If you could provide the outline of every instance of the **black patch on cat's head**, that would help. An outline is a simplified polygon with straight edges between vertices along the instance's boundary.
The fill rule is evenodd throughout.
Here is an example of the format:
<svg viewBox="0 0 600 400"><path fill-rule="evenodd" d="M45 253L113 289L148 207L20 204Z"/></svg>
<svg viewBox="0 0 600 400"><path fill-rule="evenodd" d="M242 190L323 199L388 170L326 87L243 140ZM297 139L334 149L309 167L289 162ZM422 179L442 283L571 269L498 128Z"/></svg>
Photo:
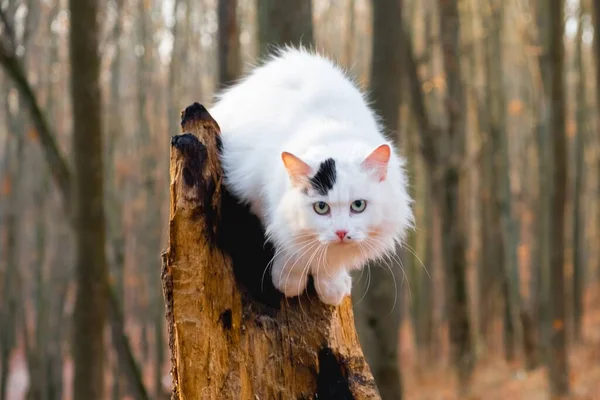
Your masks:
<svg viewBox="0 0 600 400"><path fill-rule="evenodd" d="M310 180L310 184L315 191L321 195L326 195L333 187L336 181L337 176L335 162L331 157L322 162L321 163L317 172Z"/></svg>

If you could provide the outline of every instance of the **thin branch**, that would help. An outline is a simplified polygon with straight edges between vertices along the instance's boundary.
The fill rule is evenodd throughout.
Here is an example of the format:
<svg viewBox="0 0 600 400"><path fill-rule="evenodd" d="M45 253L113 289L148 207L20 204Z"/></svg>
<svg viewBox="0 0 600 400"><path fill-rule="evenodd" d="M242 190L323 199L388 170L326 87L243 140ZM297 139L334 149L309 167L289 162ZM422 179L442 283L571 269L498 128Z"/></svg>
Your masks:
<svg viewBox="0 0 600 400"><path fill-rule="evenodd" d="M2 35L11 46L0 46L0 64L13 82L29 108L33 121L40 139L45 156L53 176L65 200L64 204L67 210L68 208L71 193L70 188L71 174L65 157L60 151L55 138L56 136L50 127L30 83L27 79L21 60L18 59L15 53L16 45L16 39L14 35L14 30L5 12L0 8L0 20L2 23L4 31ZM30 9L28 17L29 18L31 10ZM28 3L31 7L32 2Z"/></svg>
<svg viewBox="0 0 600 400"><path fill-rule="evenodd" d="M27 79L20 61L16 58L15 54L8 54L0 48L0 64L13 82L29 108L33 122L35 126L47 161L55 181L64 198L66 210L69 208L71 193L71 173L65 157L61 152L58 146L55 138L56 136L50 127L35 94L31 85Z"/></svg>
<svg viewBox="0 0 600 400"><path fill-rule="evenodd" d="M111 331L113 344L117 351L119 362L125 369L133 396L137 400L148 400L149 397L143 382L142 375L134 357L129 340L124 331L123 314L116 294L113 286L109 284L109 312L111 324Z"/></svg>
<svg viewBox="0 0 600 400"><path fill-rule="evenodd" d="M12 27L5 12L0 7L0 54L9 54L14 52L16 47L14 31Z"/></svg>
<svg viewBox="0 0 600 400"><path fill-rule="evenodd" d="M410 34L404 26L402 28L402 49L404 49L404 57L407 76L406 83L408 83L411 96L411 104L420 134L420 139L421 151L424 158L429 167L433 167L438 160L435 144L438 139L440 130L431 126L429 117L421 87L421 81L418 75L417 66L412 45Z"/></svg>
<svg viewBox="0 0 600 400"><path fill-rule="evenodd" d="M0 8L0 20L2 23L4 28L5 36L7 37L14 43L15 38L14 31L11 24L10 23L6 14L2 8Z"/></svg>
<svg viewBox="0 0 600 400"><path fill-rule="evenodd" d="M24 23L24 28L22 37L22 41L21 45L26 47L32 35L32 26L36 28L39 24L37 20L32 20L32 16L34 12L38 13L35 17L39 16L39 10L33 6L34 0L29 0L26 4L27 12Z"/></svg>

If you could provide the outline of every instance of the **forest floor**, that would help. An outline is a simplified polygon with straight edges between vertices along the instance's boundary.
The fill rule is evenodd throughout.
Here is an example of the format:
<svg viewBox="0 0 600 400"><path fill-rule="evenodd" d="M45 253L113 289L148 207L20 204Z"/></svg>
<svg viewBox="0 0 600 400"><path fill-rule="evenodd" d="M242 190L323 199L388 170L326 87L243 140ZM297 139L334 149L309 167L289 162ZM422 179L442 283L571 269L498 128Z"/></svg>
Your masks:
<svg viewBox="0 0 600 400"><path fill-rule="evenodd" d="M492 341L489 345L487 355L481 358L475 367L470 395L462 398L458 397L454 371L448 366L448 344L443 342L433 361L425 367L416 362L416 355L410 323L403 324L401 339L401 359L406 400L546 400L550 398L548 390L546 371L543 365L532 371L525 370L522 359L509 364L502 358L502 341L501 326L499 322L493 327ZM569 358L571 393L571 400L600 400L600 286L589 288L585 297L583 328L583 342L569 348ZM22 400L28 384L27 365L21 348L13 353L9 379L8 400ZM70 382L72 371L72 364L67 360L64 373L65 382ZM152 369L146 368L144 376L147 384L152 381ZM168 366L165 365L164 383L165 389L169 386ZM66 383L64 400L70 399L70 384ZM438 332L440 337L447 337L446 332Z"/></svg>
<svg viewBox="0 0 600 400"><path fill-rule="evenodd" d="M476 364L472 382L470 395L460 398L457 393L457 386L453 370L449 368L447 358L437 358L433 366L421 367L417 366L410 326L404 326L402 334L402 360L405 395L406 400L452 400L456 399L473 400L543 400L550 399L545 366L541 366L531 371L527 371L521 359L509 364L503 359L501 351L501 328L499 323L496 327L498 342L491 351ZM591 287L585 297L585 316L583 322L583 343L573 345L569 350L569 358L571 394L567 399L582 400L600 400L600 290ZM445 348L442 354L448 354Z"/></svg>

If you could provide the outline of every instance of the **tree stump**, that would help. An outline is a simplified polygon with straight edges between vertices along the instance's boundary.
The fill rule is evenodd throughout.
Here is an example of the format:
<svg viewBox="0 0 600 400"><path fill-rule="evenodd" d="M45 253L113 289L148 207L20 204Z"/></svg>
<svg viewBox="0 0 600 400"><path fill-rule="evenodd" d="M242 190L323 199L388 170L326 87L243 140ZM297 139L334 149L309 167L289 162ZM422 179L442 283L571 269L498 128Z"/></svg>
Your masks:
<svg viewBox="0 0 600 400"><path fill-rule="evenodd" d="M202 105L195 103L182 112L182 134L172 137L170 159L170 207L168 248L163 254L162 281L171 354L174 399L379 399L380 395L362 352L355 329L350 297L337 307L326 306L318 300L311 281L305 295L298 298L286 298L273 287L270 274L265 268L273 255L273 249L265 244L264 233L259 220L233 198L222 184L223 173L219 158L221 147L219 127Z"/></svg>

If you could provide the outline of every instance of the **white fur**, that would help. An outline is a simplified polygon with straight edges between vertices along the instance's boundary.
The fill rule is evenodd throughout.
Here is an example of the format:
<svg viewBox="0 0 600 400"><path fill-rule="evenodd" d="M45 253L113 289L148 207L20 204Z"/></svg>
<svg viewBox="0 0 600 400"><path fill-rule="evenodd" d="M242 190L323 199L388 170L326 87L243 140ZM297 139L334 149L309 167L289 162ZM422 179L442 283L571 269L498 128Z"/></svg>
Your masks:
<svg viewBox="0 0 600 400"><path fill-rule="evenodd" d="M357 87L340 68L324 57L302 49L285 48L254 70L245 78L219 95L217 102L210 112L220 126L223 143L223 165L228 189L249 205L264 225L269 239L274 243L277 252L273 261L272 276L274 285L287 296L297 296L305 290L308 273L313 275L317 292L323 303L338 305L351 289L350 270L360 268L369 260L378 258L394 250L412 223L413 217L402 160L391 142L385 138L376 116ZM292 153L311 166L313 173L317 172L320 163L329 157L336 161L337 179L332 190L325 196L308 196L292 185L280 155L285 151ZM376 148L385 142L393 148L386 179L380 183L370 172L363 169L360 164ZM331 207L330 216L317 215L312 206L315 201L326 201ZM368 201L365 211L359 214L350 212L350 204L359 198ZM348 230L349 244L340 244L336 230Z"/></svg>

